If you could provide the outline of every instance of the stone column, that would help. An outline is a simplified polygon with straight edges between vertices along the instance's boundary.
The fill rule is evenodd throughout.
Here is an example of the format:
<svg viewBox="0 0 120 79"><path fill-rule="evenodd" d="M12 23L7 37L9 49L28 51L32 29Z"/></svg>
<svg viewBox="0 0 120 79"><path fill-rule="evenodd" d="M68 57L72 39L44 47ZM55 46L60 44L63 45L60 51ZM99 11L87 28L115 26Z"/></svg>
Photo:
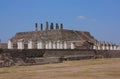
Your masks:
<svg viewBox="0 0 120 79"><path fill-rule="evenodd" d="M17 49L20 49L20 44L21 43L17 42Z"/></svg>
<svg viewBox="0 0 120 79"><path fill-rule="evenodd" d="M110 50L113 50L113 46L114 45L110 44Z"/></svg>
<svg viewBox="0 0 120 79"><path fill-rule="evenodd" d="M113 49L116 50L116 46L115 44Z"/></svg>
<svg viewBox="0 0 120 79"><path fill-rule="evenodd" d="M40 41L38 41L37 44L37 49L40 49Z"/></svg>
<svg viewBox="0 0 120 79"><path fill-rule="evenodd" d="M59 30L59 26L57 22L56 25L56 30Z"/></svg>
<svg viewBox="0 0 120 79"><path fill-rule="evenodd" d="M49 47L47 48L52 49L52 43L53 42L49 41Z"/></svg>
<svg viewBox="0 0 120 79"><path fill-rule="evenodd" d="M47 40L45 44L45 49L49 49L49 44Z"/></svg>
<svg viewBox="0 0 120 79"><path fill-rule="evenodd" d="M54 30L54 25L55 24L51 23L50 28L50 30Z"/></svg>
<svg viewBox="0 0 120 79"><path fill-rule="evenodd" d="M102 50L100 48L100 45L98 45L98 50Z"/></svg>
<svg viewBox="0 0 120 79"><path fill-rule="evenodd" d="M106 50L109 50L109 44L107 42L106 46Z"/></svg>
<svg viewBox="0 0 120 79"><path fill-rule="evenodd" d="M8 49L13 49L13 44L10 39L8 42Z"/></svg>
<svg viewBox="0 0 120 79"><path fill-rule="evenodd" d="M60 28L62 31L63 28L63 24L60 24Z"/></svg>
<svg viewBox="0 0 120 79"><path fill-rule="evenodd" d="M100 42L98 42L97 45L97 50L101 50Z"/></svg>
<svg viewBox="0 0 120 79"><path fill-rule="evenodd" d="M56 49L56 42L54 41L52 45L53 45L53 49Z"/></svg>
<svg viewBox="0 0 120 79"><path fill-rule="evenodd" d="M49 25L47 21L46 23L46 31L50 30L49 29Z"/></svg>
<svg viewBox="0 0 120 79"><path fill-rule="evenodd" d="M64 43L63 48L66 49L67 49L67 42L65 40Z"/></svg>
<svg viewBox="0 0 120 79"><path fill-rule="evenodd" d="M60 41L57 41L57 49L60 49Z"/></svg>
<svg viewBox="0 0 120 79"><path fill-rule="evenodd" d="M71 49L75 49L75 45L72 41L71 44Z"/></svg>
<svg viewBox="0 0 120 79"><path fill-rule="evenodd" d="M24 49L24 44L22 39L21 39L17 42L18 48L19 49Z"/></svg>
<svg viewBox="0 0 120 79"><path fill-rule="evenodd" d="M30 39L28 42L28 49L33 49L33 43Z"/></svg>
<svg viewBox="0 0 120 79"><path fill-rule="evenodd" d="M60 41L60 49L63 49L63 43L64 42Z"/></svg>
<svg viewBox="0 0 120 79"><path fill-rule="evenodd" d="M36 27L35 31L37 32L38 30L38 26L36 22L35 24L35 29Z"/></svg>
<svg viewBox="0 0 120 79"><path fill-rule="evenodd" d="M44 30L43 29L43 24L41 22L40 27L40 31Z"/></svg>
<svg viewBox="0 0 120 79"><path fill-rule="evenodd" d="M102 50L105 50L105 44L103 42L102 46Z"/></svg>
<svg viewBox="0 0 120 79"><path fill-rule="evenodd" d="M42 41L38 41L37 45L37 49L44 49L44 46Z"/></svg>

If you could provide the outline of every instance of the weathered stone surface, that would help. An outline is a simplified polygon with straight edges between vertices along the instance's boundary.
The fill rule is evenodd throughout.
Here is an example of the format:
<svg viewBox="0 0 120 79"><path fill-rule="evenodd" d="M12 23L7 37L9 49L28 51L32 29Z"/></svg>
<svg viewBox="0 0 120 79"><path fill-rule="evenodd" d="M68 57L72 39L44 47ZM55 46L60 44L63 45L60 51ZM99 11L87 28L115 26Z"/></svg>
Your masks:
<svg viewBox="0 0 120 79"><path fill-rule="evenodd" d="M104 50L98 51L100 50L94 50L76 49L72 50L68 49L66 50L60 49L44 50L46 49L39 50L35 49L27 50L28 49L24 50L12 50L4 49L0 49L0 67L6 67L14 65L38 65L52 63L59 63L63 61L76 60L89 59L104 58L120 58L120 51L118 50L108 51Z"/></svg>
<svg viewBox="0 0 120 79"><path fill-rule="evenodd" d="M35 32L37 31L26 32L22 32L16 33L16 35L12 38L10 39L13 44L13 47L14 49L18 47L16 45L19 39L20 41L20 39L24 40L24 44L28 44L28 41L31 40L32 40L34 44L36 41L42 41L43 43L47 41L53 41L51 42L58 41L65 42L63 41L71 42L75 42L77 41L78 42L79 40L80 44L75 47L79 48L78 47L80 48L80 45L85 46L84 44L85 44L84 42L88 41L93 43L94 41L95 43L95 40L93 36L91 36L89 32L82 31L68 30L62 29L62 26L60 31L60 29L56 29L58 30L52 28L53 24L52 23L51 28L53 30L46 30L48 31L44 30L40 31ZM83 47L86 48L87 50L87 47ZM69 47L69 42L68 45Z"/></svg>

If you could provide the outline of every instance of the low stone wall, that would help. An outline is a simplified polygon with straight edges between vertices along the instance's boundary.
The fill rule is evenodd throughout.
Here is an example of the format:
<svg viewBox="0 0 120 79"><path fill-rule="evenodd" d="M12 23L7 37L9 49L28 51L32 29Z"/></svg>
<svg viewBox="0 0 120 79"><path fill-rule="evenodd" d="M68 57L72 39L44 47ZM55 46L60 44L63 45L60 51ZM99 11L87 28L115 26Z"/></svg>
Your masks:
<svg viewBox="0 0 120 79"><path fill-rule="evenodd" d="M43 55L45 52L45 50L43 50L31 49L27 50L29 49L23 50L19 50L15 49L11 50L7 49L0 49L0 54L4 54L5 53L10 54L11 57L26 58L37 57L43 57Z"/></svg>
<svg viewBox="0 0 120 79"><path fill-rule="evenodd" d="M120 58L120 50L96 50L95 53L96 56L102 56L104 58Z"/></svg>
<svg viewBox="0 0 120 79"><path fill-rule="evenodd" d="M61 49L63 50L60 49L56 50L58 49L54 50L46 50L44 56L45 57L63 57L67 56L80 55L95 55L95 51L93 50L86 50L74 49L75 50L71 49Z"/></svg>
<svg viewBox="0 0 120 79"><path fill-rule="evenodd" d="M44 49L40 50L36 49L32 49L20 50L12 50L4 49L0 49L0 67L2 67L14 65L25 65L40 64L55 63L59 63L63 61L70 60L70 61L73 60L91 59L100 58L120 58L120 51L114 50L89 50L73 49L75 50L67 49L68 50L62 49L50 49L52 50L48 49L50 50Z"/></svg>
<svg viewBox="0 0 120 79"><path fill-rule="evenodd" d="M39 57L41 58L30 58L26 59L26 65L39 65L43 64L56 63L61 63L63 60L61 58L57 57L46 57L48 58L44 57Z"/></svg>

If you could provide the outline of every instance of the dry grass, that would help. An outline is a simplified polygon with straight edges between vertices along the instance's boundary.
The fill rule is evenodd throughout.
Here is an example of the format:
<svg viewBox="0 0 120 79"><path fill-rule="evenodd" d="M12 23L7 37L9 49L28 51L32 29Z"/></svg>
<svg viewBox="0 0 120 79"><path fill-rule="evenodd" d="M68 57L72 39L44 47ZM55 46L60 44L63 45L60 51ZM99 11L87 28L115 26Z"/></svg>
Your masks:
<svg viewBox="0 0 120 79"><path fill-rule="evenodd" d="M69 61L57 64L38 65L30 66L17 66L5 68L0 68L0 79L120 79L120 59L118 58L114 58L116 59L103 59L89 60L73 61Z"/></svg>

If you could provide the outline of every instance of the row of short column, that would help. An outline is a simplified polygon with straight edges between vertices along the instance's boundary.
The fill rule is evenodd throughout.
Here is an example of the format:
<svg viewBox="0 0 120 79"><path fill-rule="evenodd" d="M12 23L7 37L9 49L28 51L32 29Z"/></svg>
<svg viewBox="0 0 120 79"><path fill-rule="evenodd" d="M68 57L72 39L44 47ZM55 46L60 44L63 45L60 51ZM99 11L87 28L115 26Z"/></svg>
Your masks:
<svg viewBox="0 0 120 79"><path fill-rule="evenodd" d="M46 41L44 42L42 41L38 41L37 44L36 48L37 47L36 49L67 49L67 42L65 40L64 42L58 41L52 41L54 42L50 41ZM28 44L28 49L34 49L35 47L34 46L34 42L33 41L29 41Z"/></svg>
<svg viewBox="0 0 120 79"><path fill-rule="evenodd" d="M17 45L17 49L24 49L24 44L22 39L20 40L18 40ZM10 39L8 42L8 49L15 49L13 48L13 44Z"/></svg>
<svg viewBox="0 0 120 79"><path fill-rule="evenodd" d="M50 41L48 41L44 42L40 41L38 42L37 43L37 49L67 49L67 42L65 40L64 42L60 41L52 41L54 42Z"/></svg>
<svg viewBox="0 0 120 79"><path fill-rule="evenodd" d="M36 49L68 49L67 41L48 41L42 42L44 41L38 41L36 45L37 48ZM24 49L24 43L22 39L20 40L18 40L17 45L17 49ZM28 43L28 49L35 49L35 44L33 41L29 40ZM14 49L13 46L13 44L9 39L8 44L8 49ZM70 50L71 49L75 49L75 46L73 42L71 42Z"/></svg>
<svg viewBox="0 0 120 79"><path fill-rule="evenodd" d="M119 45L107 44L97 44L93 46L93 49L98 50L120 50L120 46Z"/></svg>

